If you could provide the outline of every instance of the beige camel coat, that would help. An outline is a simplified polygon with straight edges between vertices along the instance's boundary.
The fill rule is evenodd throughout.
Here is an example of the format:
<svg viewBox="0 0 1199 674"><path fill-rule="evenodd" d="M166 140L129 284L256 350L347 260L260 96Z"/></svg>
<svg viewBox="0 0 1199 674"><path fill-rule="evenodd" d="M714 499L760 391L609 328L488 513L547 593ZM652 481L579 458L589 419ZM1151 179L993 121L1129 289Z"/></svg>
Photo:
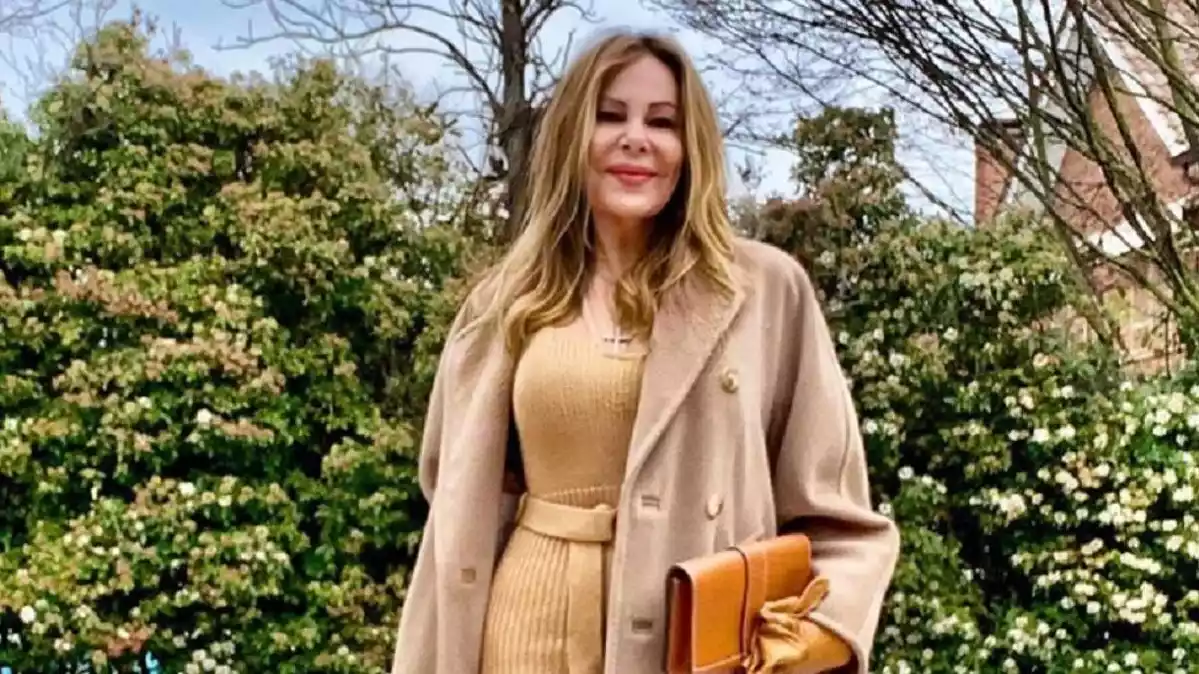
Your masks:
<svg viewBox="0 0 1199 674"><path fill-rule="evenodd" d="M865 674L881 605L897 559L899 539L894 523L873 511L868 494L867 469L856 414L823 317L807 275L791 256L763 244L743 241L736 246L741 291L730 298L691 280L665 298L656 318L620 503L607 618L604 674L647 674L663 672L666 571L672 564L740 542L772 536L783 526L811 536L816 570L831 580L831 591L814 620L842 636L854 647L858 674ZM474 317L477 298L460 313L443 352L430 404L420 462L420 483L432 507L401 619L392 674L476 674L479 666L481 639L492 574L514 511L512 497L503 491L510 426L510 394L514 364L498 331Z"/></svg>

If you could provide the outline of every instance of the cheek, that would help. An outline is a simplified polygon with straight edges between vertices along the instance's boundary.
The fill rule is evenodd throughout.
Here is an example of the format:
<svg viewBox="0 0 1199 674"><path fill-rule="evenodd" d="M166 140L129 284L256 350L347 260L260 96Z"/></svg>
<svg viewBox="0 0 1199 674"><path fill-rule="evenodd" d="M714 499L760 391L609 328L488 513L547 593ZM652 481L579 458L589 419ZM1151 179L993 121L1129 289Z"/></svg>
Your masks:
<svg viewBox="0 0 1199 674"><path fill-rule="evenodd" d="M601 172L605 157L609 154L619 135L610 128L602 125L597 125L590 142L588 150L589 166L592 172Z"/></svg>
<svg viewBox="0 0 1199 674"><path fill-rule="evenodd" d="M684 162L684 152L681 139L673 135L659 146L660 172L671 177L670 181L672 188L677 181Z"/></svg>

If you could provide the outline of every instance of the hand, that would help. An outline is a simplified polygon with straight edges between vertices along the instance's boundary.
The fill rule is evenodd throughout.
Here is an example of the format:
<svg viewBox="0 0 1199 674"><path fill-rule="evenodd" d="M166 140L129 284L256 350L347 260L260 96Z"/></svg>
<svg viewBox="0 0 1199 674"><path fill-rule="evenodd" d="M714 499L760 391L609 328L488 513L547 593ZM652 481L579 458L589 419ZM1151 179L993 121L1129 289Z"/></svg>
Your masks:
<svg viewBox="0 0 1199 674"><path fill-rule="evenodd" d="M807 647L804 659L800 664L789 670L787 674L817 674L833 671L850 664L853 659L852 650L838 635L809 620L804 620L799 627L800 640Z"/></svg>
<svg viewBox="0 0 1199 674"><path fill-rule="evenodd" d="M767 602L759 612L760 620L755 628L752 649L742 664L749 674L815 674L839 669L850 663L854 658L851 646L833 632L810 620L808 616L828 594L829 584L826 578L818 576L798 595Z"/></svg>

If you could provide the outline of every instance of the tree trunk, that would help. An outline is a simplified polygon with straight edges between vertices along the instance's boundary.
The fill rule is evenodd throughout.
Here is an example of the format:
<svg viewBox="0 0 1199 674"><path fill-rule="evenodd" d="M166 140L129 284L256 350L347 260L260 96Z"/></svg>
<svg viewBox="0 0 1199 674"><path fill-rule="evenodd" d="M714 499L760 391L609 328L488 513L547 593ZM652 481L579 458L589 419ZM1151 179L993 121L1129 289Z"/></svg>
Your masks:
<svg viewBox="0 0 1199 674"><path fill-rule="evenodd" d="M502 75L502 108L498 124L497 140L507 163L505 176L508 219L501 234L502 243L510 241L518 235L526 205L528 157L531 150L534 128L532 105L528 99L526 78L528 38L523 20L523 0L502 0L501 11L502 51L501 55Z"/></svg>

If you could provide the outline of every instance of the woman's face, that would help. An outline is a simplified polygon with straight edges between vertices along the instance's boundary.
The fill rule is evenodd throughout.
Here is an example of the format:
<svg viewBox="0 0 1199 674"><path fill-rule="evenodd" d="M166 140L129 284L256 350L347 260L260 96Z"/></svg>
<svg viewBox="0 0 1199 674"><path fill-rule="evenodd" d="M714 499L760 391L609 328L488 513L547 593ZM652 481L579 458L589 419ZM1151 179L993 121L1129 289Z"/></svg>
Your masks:
<svg viewBox="0 0 1199 674"><path fill-rule="evenodd" d="M599 221L618 221L622 223L647 223L663 209L676 189L684 159L680 122L679 85L670 69L656 58L647 55L639 58L619 73L602 94L598 104L595 131L590 143L587 194L593 216Z"/></svg>

